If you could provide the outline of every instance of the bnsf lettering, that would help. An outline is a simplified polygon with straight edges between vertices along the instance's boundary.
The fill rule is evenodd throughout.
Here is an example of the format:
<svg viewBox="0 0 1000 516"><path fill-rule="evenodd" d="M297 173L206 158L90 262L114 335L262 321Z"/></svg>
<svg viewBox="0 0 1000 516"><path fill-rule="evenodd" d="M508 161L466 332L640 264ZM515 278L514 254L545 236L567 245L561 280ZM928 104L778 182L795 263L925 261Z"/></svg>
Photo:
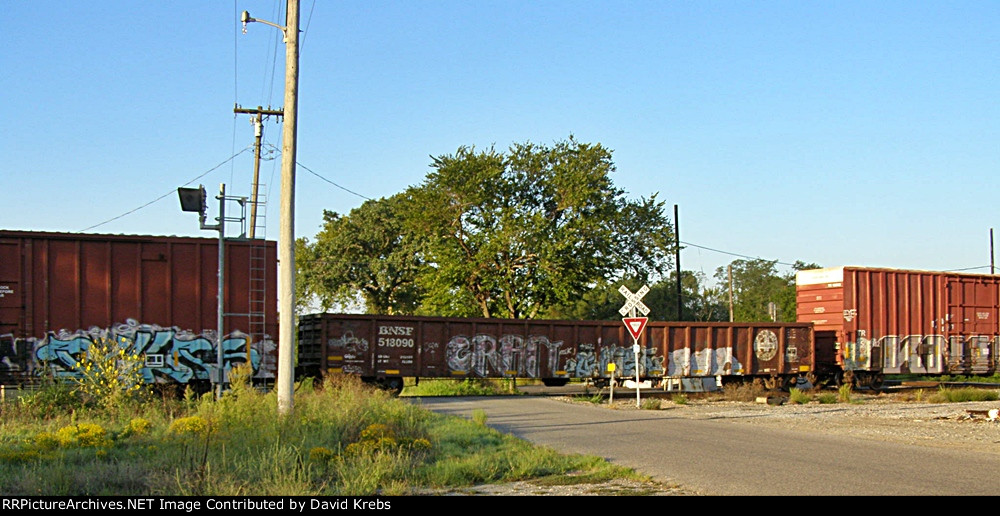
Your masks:
<svg viewBox="0 0 1000 516"><path fill-rule="evenodd" d="M379 326L379 335L401 335L408 336L412 335L414 329L413 327L397 326Z"/></svg>
<svg viewBox="0 0 1000 516"><path fill-rule="evenodd" d="M378 340L378 347L395 347L404 348L402 347L413 348L414 346L414 340L411 338L388 338L380 337Z"/></svg>

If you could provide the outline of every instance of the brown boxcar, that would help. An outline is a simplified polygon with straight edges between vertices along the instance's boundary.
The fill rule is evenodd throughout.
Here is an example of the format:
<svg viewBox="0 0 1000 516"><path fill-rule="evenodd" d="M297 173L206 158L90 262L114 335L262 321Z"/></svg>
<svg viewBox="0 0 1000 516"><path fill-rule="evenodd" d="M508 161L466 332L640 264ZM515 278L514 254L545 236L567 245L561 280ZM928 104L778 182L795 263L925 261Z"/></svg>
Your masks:
<svg viewBox="0 0 1000 516"><path fill-rule="evenodd" d="M1000 276L853 267L838 267L803 271L797 273L797 321L814 323L822 362L826 352L823 342L832 342L836 363L848 378L860 384L879 385L886 374L992 374L996 369L996 346L1000 328L998 317L1000 298Z"/></svg>
<svg viewBox="0 0 1000 516"><path fill-rule="evenodd" d="M0 382L24 381L45 371L58 375L73 375L76 359L95 338L108 337L130 344L144 355L146 381L157 382L208 380L217 368L218 239L206 238L30 232L0 230ZM275 344L271 339L277 335L276 268L276 242L260 240L226 240L226 277L223 351L226 369L246 361L248 352L257 378L274 378Z"/></svg>
<svg viewBox="0 0 1000 516"><path fill-rule="evenodd" d="M299 317L298 369L302 374L351 373L398 389L403 377L448 378L539 378L549 385L558 385L574 378L609 379L608 364L615 363L615 377L635 378L636 363L632 338L621 321L573 321L482 319L367 315L316 314ZM640 376L670 388L676 385L662 380L685 378L763 379L775 387L780 381L789 386L797 377L811 374L815 368L812 325L796 323L746 323L648 322L639 340L641 353L638 363Z"/></svg>

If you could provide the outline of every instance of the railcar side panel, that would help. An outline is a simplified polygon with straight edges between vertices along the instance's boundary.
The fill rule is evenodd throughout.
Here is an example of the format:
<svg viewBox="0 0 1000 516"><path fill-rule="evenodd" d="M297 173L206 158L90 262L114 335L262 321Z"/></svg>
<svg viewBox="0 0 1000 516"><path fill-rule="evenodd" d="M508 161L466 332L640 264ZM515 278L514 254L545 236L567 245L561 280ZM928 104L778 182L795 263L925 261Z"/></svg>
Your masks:
<svg viewBox="0 0 1000 516"><path fill-rule="evenodd" d="M0 230L0 381L17 383L36 379L43 371L58 376L75 376L76 357L85 352L96 338L111 338L134 347L147 361L143 373L148 382L182 382L208 380L217 370L217 239L128 235L72 234ZM276 242L230 240L226 242L226 275L223 362L226 369L248 361L254 366L256 379L274 378L276 367L277 308L276 283Z"/></svg>
<svg viewBox="0 0 1000 516"><path fill-rule="evenodd" d="M845 372L858 372L871 375L917 373L930 375L943 374L990 374L996 370L996 349L1000 327L997 320L1000 300L1000 280L997 276L921 271L848 267L799 271L797 279L798 321L815 323L817 331L833 331L836 336L837 361Z"/></svg>

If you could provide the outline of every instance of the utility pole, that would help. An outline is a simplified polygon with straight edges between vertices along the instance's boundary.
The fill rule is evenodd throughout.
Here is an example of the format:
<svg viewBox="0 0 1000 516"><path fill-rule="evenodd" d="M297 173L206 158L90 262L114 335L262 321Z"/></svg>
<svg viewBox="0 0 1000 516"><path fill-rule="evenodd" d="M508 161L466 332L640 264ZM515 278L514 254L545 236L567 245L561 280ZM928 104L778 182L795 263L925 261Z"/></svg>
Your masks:
<svg viewBox="0 0 1000 516"><path fill-rule="evenodd" d="M682 321L682 301L681 272L680 251L679 228L678 204L674 204L675 230L675 252L676 262L677 284L677 321Z"/></svg>
<svg viewBox="0 0 1000 516"><path fill-rule="evenodd" d="M995 274L994 257L995 257L994 250L993 228L990 228L990 250L991 274Z"/></svg>
<svg viewBox="0 0 1000 516"><path fill-rule="evenodd" d="M282 166L278 254L279 264L278 282L279 298L279 319L277 389L278 412L280 416L290 416L294 407L294 392L295 307L294 197L296 154L298 72L299 50L298 40L299 30L299 0L287 0L286 23L284 27L262 20L252 18L246 10L241 14L245 34L247 22L261 22L283 30L286 47L286 70L283 114L284 120L282 150Z"/></svg>
<svg viewBox="0 0 1000 516"><path fill-rule="evenodd" d="M269 109L265 110L260 106L255 109L246 109L242 108L237 104L234 108L234 113L241 114L253 114L252 121L255 127L255 156L251 198L251 210L249 234L250 240L255 238L256 219L258 202L258 193L260 161L264 115L268 115L283 116L283 110L273 110Z"/></svg>
<svg viewBox="0 0 1000 516"><path fill-rule="evenodd" d="M730 264L727 268L728 272L729 286L729 318L730 322L734 322L733 290L732 265Z"/></svg>

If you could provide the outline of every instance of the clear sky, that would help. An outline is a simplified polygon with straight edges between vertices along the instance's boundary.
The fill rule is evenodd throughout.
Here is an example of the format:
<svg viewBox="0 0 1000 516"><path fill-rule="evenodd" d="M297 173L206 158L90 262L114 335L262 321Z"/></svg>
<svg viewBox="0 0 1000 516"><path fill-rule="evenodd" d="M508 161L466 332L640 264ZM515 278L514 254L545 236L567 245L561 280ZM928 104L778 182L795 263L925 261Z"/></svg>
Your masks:
<svg viewBox="0 0 1000 516"><path fill-rule="evenodd" d="M367 199L388 196L423 182L433 156L453 153L461 146L504 149L516 142L551 144L569 137L613 149L615 183L634 198L658 194L670 216L679 205L682 267L711 275L738 255L817 264L990 272L990 228L1000 229L1000 1L619 1L358 1L302 0L295 236L313 237L321 227L323 209L346 213ZM242 35L239 13L283 24L285 0L89 2L1 0L0 84L3 103L0 228L38 231L203 236L195 214L180 212L176 187L203 184L212 196L224 182L230 194L250 195L253 132L249 116L233 114L233 105L282 107L285 51L278 30L256 22ZM277 240L281 157L272 152L260 172L267 192L266 238ZM273 119L265 123L265 147L281 149L281 125Z"/></svg>

